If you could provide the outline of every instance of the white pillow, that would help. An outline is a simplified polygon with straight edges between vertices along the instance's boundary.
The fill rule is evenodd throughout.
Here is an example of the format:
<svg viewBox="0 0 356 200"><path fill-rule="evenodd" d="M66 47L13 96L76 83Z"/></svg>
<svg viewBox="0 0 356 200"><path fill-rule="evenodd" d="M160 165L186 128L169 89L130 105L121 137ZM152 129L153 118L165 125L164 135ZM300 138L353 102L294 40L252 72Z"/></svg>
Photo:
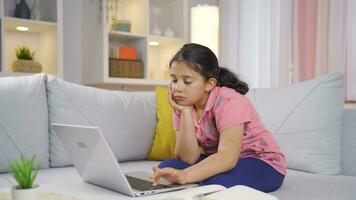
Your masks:
<svg viewBox="0 0 356 200"><path fill-rule="evenodd" d="M112 150L118 161L145 159L151 146L154 136L156 121L156 100L155 93L151 92L134 92L112 91L87 87L67 82L52 76L48 76L47 83L48 106L50 123L59 123L94 126L100 127ZM50 127L50 166L53 167L67 166L72 164L67 155L61 143L52 129Z"/></svg>
<svg viewBox="0 0 356 200"><path fill-rule="evenodd" d="M46 75L42 74L36 74L38 75L10 77L4 77L0 78L0 172L8 172L9 162L10 159L18 159L21 152L28 158L35 154L36 155L35 162L42 168L48 168L49 157L48 122L48 115L45 83Z"/></svg>
<svg viewBox="0 0 356 200"><path fill-rule="evenodd" d="M341 125L344 95L343 90L343 75L340 73L333 73L311 80L290 85L285 87L266 89L255 89L250 91L247 95L255 107L266 127L274 135L286 157L287 161L287 167L293 169L322 174L338 174L340 171L340 155Z"/></svg>

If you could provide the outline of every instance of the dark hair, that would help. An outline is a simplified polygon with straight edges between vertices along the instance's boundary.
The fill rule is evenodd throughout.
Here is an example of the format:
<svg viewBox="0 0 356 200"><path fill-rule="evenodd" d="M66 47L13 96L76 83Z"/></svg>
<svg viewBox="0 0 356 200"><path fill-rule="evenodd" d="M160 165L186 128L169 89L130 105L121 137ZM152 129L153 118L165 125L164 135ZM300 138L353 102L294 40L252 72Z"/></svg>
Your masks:
<svg viewBox="0 0 356 200"><path fill-rule="evenodd" d="M245 94L249 91L248 84L238 79L237 75L226 68L220 67L219 66L217 57L215 55L209 48L199 44L192 43L188 43L183 46L175 55L171 60L169 64L170 68L173 62L179 62L183 61L192 69L200 74L207 80L210 78L216 78L218 86L225 86L233 89L241 94Z"/></svg>

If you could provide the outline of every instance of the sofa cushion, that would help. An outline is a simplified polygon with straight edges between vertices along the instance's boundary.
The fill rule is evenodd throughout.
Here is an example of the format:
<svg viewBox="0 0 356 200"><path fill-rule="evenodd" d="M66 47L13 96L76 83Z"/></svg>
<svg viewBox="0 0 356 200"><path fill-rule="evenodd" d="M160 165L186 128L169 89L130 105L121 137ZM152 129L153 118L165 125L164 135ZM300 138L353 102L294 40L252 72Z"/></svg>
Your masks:
<svg viewBox="0 0 356 200"><path fill-rule="evenodd" d="M175 157L175 144L176 140L175 133L173 126L173 117L172 109L169 103L167 98L168 94L168 87L156 87L157 111L157 122L155 135L153 143L149 154L147 159L154 160L161 160Z"/></svg>
<svg viewBox="0 0 356 200"><path fill-rule="evenodd" d="M37 75L13 77L6 77L0 78L0 92L1 96L0 101L0 167L0 172L8 172L9 159L18 159L21 151L26 157L30 157L35 154L36 158L35 162L37 162L41 168L47 168L49 161L49 149L48 145L49 141L48 136L48 115L45 83L46 75L42 74L37 74Z"/></svg>
<svg viewBox="0 0 356 200"><path fill-rule="evenodd" d="M285 87L265 89L257 89L249 91L248 96L256 108L267 129L272 132L286 156L288 168L323 174L336 174L340 172L340 146L341 124L343 105L343 75L339 73L334 73L311 80L290 85Z"/></svg>
<svg viewBox="0 0 356 200"><path fill-rule="evenodd" d="M115 156L119 161L141 159L145 159L151 146L156 122L156 98L154 92L135 92L113 91L99 89L73 84L48 75L47 86L49 117L50 123L58 123L94 126L100 127L104 135L112 149ZM61 143L50 126L50 165L54 167L72 165Z"/></svg>

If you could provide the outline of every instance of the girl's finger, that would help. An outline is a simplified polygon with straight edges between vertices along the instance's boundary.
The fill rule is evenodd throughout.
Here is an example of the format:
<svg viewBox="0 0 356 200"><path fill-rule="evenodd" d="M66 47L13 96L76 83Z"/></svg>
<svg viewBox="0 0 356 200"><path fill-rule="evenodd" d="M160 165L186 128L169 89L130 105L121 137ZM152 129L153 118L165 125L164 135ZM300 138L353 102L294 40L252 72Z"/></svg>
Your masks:
<svg viewBox="0 0 356 200"><path fill-rule="evenodd" d="M179 109L178 104L173 100L172 93L170 93L168 99L169 97L169 102L172 107L174 108Z"/></svg>
<svg viewBox="0 0 356 200"><path fill-rule="evenodd" d="M157 186L159 183L160 178L161 176L160 169L156 167L153 167L153 169L154 173L152 177L153 179L153 186Z"/></svg>
<svg viewBox="0 0 356 200"><path fill-rule="evenodd" d="M154 176L153 179L153 186L155 186L159 185L160 176Z"/></svg>

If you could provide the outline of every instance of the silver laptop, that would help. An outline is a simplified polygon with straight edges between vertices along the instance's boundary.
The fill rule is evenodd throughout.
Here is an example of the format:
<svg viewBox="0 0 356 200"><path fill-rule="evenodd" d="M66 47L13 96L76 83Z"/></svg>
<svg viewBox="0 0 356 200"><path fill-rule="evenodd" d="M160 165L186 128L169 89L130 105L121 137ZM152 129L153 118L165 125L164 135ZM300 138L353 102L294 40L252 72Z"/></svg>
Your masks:
<svg viewBox="0 0 356 200"><path fill-rule="evenodd" d="M57 135L65 148L70 159L84 181L122 193L135 197L177 190L196 186L196 184L182 185L175 185L165 180L161 178L159 186L152 186L152 180L148 177L152 174L145 172L129 172L124 174L121 169L119 164L99 128L95 127L82 126L52 123L51 125Z"/></svg>

